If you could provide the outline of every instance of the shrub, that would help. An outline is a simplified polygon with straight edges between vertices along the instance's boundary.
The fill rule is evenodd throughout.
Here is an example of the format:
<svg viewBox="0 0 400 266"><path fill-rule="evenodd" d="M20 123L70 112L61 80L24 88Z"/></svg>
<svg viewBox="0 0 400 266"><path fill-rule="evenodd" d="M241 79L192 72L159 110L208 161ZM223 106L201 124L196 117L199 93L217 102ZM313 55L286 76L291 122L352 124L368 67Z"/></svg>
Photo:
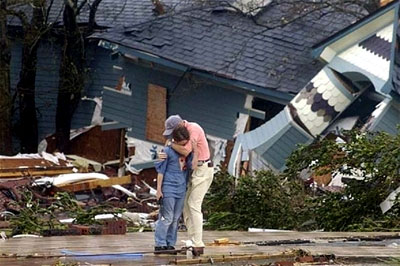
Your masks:
<svg viewBox="0 0 400 266"><path fill-rule="evenodd" d="M281 175L268 171L261 171L236 179L228 174L223 172L216 175L210 191L206 196L204 207L208 221L206 226L211 229L241 229L245 230L249 227L308 230L313 229L320 229L330 231L377 231L400 230L400 205L398 200L389 212L382 214L379 204L395 189L400 186L400 135L392 136L385 133L361 133L357 131L343 132L344 143L338 143L330 139L316 140L313 144L306 146L301 146L288 158L286 171ZM316 193L311 189L306 189L299 177L299 173L307 167L318 173L323 169L323 173L338 173L350 175L356 173L361 176L362 180L350 179L342 191L334 193Z"/></svg>
<svg viewBox="0 0 400 266"><path fill-rule="evenodd" d="M207 219L206 227L210 229L231 230L237 229L246 230L250 227L286 229L291 229L297 227L301 219L295 214L304 202L304 191L298 184L294 182L288 183L284 177L269 171L261 171L248 176L242 177L237 180L233 177L226 173L218 173L215 178L209 194L206 196L204 208Z"/></svg>

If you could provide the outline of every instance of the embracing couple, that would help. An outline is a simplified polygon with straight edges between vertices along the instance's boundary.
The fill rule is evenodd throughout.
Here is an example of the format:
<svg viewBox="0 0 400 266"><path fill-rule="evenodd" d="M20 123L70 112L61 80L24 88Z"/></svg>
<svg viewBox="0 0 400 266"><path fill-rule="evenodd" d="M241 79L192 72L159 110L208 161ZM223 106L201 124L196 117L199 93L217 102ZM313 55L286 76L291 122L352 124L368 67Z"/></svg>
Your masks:
<svg viewBox="0 0 400 266"><path fill-rule="evenodd" d="M167 140L166 145L163 152L159 154L161 161L156 163L156 169L158 173L157 180L157 198L160 203L159 217L156 223L155 234L155 253L168 252L174 250L177 238L178 222L183 210L184 221L187 228L188 238L192 241L193 249L193 254L197 256L204 253L204 244L202 240L203 222L203 217L201 209L203 199L213 180L213 166L210 157L210 153L206 137L203 129L196 123L186 121L181 119L180 115L172 115L165 122L165 130L163 133Z"/></svg>

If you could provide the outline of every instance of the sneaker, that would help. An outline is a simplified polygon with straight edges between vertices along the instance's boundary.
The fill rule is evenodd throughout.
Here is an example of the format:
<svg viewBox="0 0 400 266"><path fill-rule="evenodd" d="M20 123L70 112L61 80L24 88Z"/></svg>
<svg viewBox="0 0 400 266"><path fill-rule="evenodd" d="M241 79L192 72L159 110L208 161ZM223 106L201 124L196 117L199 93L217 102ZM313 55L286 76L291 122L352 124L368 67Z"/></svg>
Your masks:
<svg viewBox="0 0 400 266"><path fill-rule="evenodd" d="M168 246L167 245L166 250L175 250L174 246Z"/></svg>

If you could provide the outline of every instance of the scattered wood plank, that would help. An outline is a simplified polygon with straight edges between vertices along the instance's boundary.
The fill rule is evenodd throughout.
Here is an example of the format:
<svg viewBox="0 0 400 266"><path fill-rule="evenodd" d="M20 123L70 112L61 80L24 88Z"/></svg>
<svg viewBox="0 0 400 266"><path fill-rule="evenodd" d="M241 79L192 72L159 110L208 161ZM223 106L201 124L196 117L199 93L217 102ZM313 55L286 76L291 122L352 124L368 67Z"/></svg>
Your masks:
<svg viewBox="0 0 400 266"><path fill-rule="evenodd" d="M62 190L70 192L74 192L88 190L94 189L100 187L110 187L114 185L118 185L129 184L132 182L131 175L126 175L128 176L117 177L113 177L109 179L105 180L98 180L84 181L77 183L60 186L58 188Z"/></svg>
<svg viewBox="0 0 400 266"><path fill-rule="evenodd" d="M37 158L7 158L5 159L0 159L0 178L12 178L23 177L46 176L50 176L64 174L73 172L73 166L68 165L68 161L59 160L59 164L54 163L50 161L41 158L35 159Z"/></svg>
<svg viewBox="0 0 400 266"><path fill-rule="evenodd" d="M43 176L53 176L62 174L73 173L72 167L61 167L58 169L47 169L49 170L43 169L21 168L20 169L0 170L0 179L3 178L11 178L24 177L28 177L39 178Z"/></svg>

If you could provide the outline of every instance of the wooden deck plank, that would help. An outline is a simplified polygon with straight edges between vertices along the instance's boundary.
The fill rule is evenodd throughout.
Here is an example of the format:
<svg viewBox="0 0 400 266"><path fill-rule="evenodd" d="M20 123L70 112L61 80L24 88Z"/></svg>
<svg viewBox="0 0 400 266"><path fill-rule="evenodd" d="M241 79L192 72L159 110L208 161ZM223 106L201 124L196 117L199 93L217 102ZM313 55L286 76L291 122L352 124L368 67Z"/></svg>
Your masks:
<svg viewBox="0 0 400 266"><path fill-rule="evenodd" d="M11 239L4 241L0 241L0 246L1 254L17 254L21 256L26 255L38 254L49 255L59 255L63 249L85 252L96 254L109 253L136 252L151 252L153 249L154 239L154 234L150 232L143 233L132 233L125 235L79 236L70 236L38 238ZM206 247L206 254L221 254L229 252L244 253L261 252L274 253L294 248L302 248L316 254L331 254L347 256L396 256L400 257L400 249L384 246L363 246L347 244L345 245L334 245L330 244L325 241L312 246L307 244L301 245L261 246L228 246ZM211 243L214 239L219 238L226 237L233 241L263 241L284 240L307 239L321 239L329 237L368 236L372 236L393 235L393 233L307 233L300 232L284 233L260 233L238 232L205 232L204 239L206 243ZM178 245L187 237L183 231L179 233Z"/></svg>

